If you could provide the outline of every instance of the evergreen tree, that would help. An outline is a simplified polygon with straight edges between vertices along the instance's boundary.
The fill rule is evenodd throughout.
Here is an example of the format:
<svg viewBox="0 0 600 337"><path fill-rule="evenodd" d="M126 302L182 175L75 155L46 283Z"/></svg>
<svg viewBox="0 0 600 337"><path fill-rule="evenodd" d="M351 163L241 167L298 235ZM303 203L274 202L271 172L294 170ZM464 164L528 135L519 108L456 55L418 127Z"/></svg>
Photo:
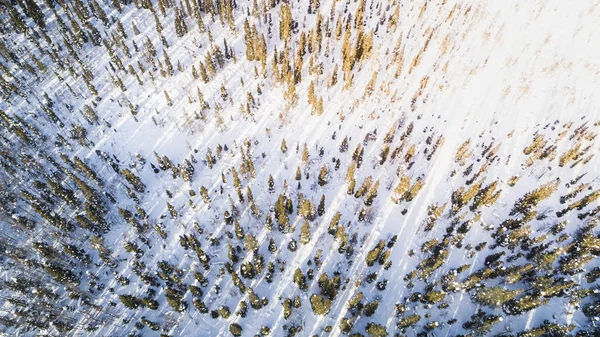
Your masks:
<svg viewBox="0 0 600 337"><path fill-rule="evenodd" d="M385 327L379 324L373 323L374 322L370 322L366 325L365 332L371 337L384 337L388 336L388 333Z"/></svg>
<svg viewBox="0 0 600 337"><path fill-rule="evenodd" d="M287 146L285 139L283 139L281 143L281 148L280 146L282 153L286 153L288 149Z"/></svg>
<svg viewBox="0 0 600 337"><path fill-rule="evenodd" d="M307 244L310 240L311 231L309 222L307 221L309 220L305 220L301 229L300 240L301 243L303 244Z"/></svg>
<svg viewBox="0 0 600 337"><path fill-rule="evenodd" d="M211 201L209 195L208 196L208 191L206 187L202 186L201 186L199 191L204 203L206 204L210 204Z"/></svg>
<svg viewBox="0 0 600 337"><path fill-rule="evenodd" d="M288 233L290 228L289 223L289 218L288 213L286 209L286 202L287 198L283 195L279 195L278 199L275 204L275 217L278 223L278 227L279 231L285 234Z"/></svg>
<svg viewBox="0 0 600 337"><path fill-rule="evenodd" d="M142 303L143 302L136 297L131 295L118 295L119 299L127 309L137 309Z"/></svg>
<svg viewBox="0 0 600 337"><path fill-rule="evenodd" d="M232 335L236 337L238 336L242 336L243 329L242 328L239 324L235 323L231 323L229 327L229 330Z"/></svg>
<svg viewBox="0 0 600 337"><path fill-rule="evenodd" d="M272 176L273 175L269 175L268 182L268 190L271 194L275 192L274 180Z"/></svg>
<svg viewBox="0 0 600 337"><path fill-rule="evenodd" d="M173 103L171 99L166 90L165 88L164 92L165 100L168 106L173 106Z"/></svg>
<svg viewBox="0 0 600 337"><path fill-rule="evenodd" d="M180 38L187 34L188 30L185 20L178 7L176 5L174 9L175 11L175 15L174 13L175 19L175 30L178 37Z"/></svg>
<svg viewBox="0 0 600 337"><path fill-rule="evenodd" d="M379 185L379 180L377 180L373 186L369 189L365 198L364 204L367 206L371 206L373 202L373 201L377 196L377 192Z"/></svg>
<svg viewBox="0 0 600 337"><path fill-rule="evenodd" d="M165 66L165 70L168 76L173 76L174 72L174 69L169 57L166 51L164 50L163 49L163 54Z"/></svg>
<svg viewBox="0 0 600 337"><path fill-rule="evenodd" d="M318 216L323 216L325 212L325 195L323 194L320 199L319 206L318 204L317 212Z"/></svg>
<svg viewBox="0 0 600 337"><path fill-rule="evenodd" d="M291 9L289 4L284 2L280 8L280 39L286 42L286 43L290 41L292 32L292 16Z"/></svg>
<svg viewBox="0 0 600 337"><path fill-rule="evenodd" d="M332 304L330 299L326 297L324 297L318 294L314 294L310 297L310 301L313 312L317 315L327 315L329 312Z"/></svg>
<svg viewBox="0 0 600 337"><path fill-rule="evenodd" d="M305 167L308 164L309 160L309 152L308 147L306 143L304 143L304 146L302 152L302 163Z"/></svg>
<svg viewBox="0 0 600 337"><path fill-rule="evenodd" d="M306 291L308 290L308 286L307 282L306 277L302 272L300 268L297 268L294 273L293 277L294 281L302 291Z"/></svg>
<svg viewBox="0 0 600 337"><path fill-rule="evenodd" d="M522 290L511 290L505 289L501 287L484 287L477 290L473 295L473 299L478 303L482 305L493 307L498 307L522 293Z"/></svg>
<svg viewBox="0 0 600 337"><path fill-rule="evenodd" d="M136 191L140 193L144 193L145 191L145 185L140 181L142 180L127 168L125 168L120 172L125 178L133 187Z"/></svg>
<svg viewBox="0 0 600 337"><path fill-rule="evenodd" d="M328 171L326 165L323 165L320 171L320 173L318 177L318 182L319 186L323 186L327 184L328 180Z"/></svg>

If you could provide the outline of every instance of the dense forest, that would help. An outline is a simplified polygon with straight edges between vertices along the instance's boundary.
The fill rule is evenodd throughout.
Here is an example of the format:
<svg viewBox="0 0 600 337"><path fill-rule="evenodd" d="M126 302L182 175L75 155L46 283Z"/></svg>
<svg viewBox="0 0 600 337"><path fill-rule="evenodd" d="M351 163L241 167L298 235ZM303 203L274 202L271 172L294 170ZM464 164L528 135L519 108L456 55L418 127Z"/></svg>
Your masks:
<svg viewBox="0 0 600 337"><path fill-rule="evenodd" d="M0 336L339 336L362 337L409 336L588 337L600 335L600 213L599 102L600 48L592 42L600 28L600 5L590 0L571 3L503 1L299 0L0 0Z"/></svg>

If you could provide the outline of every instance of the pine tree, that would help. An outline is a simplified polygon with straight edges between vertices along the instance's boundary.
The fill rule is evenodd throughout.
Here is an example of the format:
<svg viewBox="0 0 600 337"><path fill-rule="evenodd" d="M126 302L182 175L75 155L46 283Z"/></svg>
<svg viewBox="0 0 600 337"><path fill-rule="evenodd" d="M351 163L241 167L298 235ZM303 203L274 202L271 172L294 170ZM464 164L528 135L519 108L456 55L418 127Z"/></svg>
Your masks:
<svg viewBox="0 0 600 337"><path fill-rule="evenodd" d="M307 98L308 102L311 106L314 106L316 102L315 90L315 86L314 81L311 81L308 88Z"/></svg>
<svg viewBox="0 0 600 337"><path fill-rule="evenodd" d="M219 315L225 319L229 318L231 314L231 313L230 309L226 306L220 306L218 309Z"/></svg>
<svg viewBox="0 0 600 337"><path fill-rule="evenodd" d="M331 306L332 303L330 299L326 297L324 297L318 294L314 294L310 297L310 301L313 312L317 315L326 315L329 313Z"/></svg>
<svg viewBox="0 0 600 337"><path fill-rule="evenodd" d="M174 207L169 203L167 202L166 204L169 212L171 216L172 219L174 219L178 217L178 214Z"/></svg>
<svg viewBox="0 0 600 337"><path fill-rule="evenodd" d="M236 219L234 219L234 228L236 236L240 240L244 238L244 232L240 225L238 220Z"/></svg>
<svg viewBox="0 0 600 337"><path fill-rule="evenodd" d="M302 152L302 164L306 166L308 164L309 160L309 152L308 147L306 143L304 143L304 146Z"/></svg>
<svg viewBox="0 0 600 337"><path fill-rule="evenodd" d="M142 180L127 168L125 168L120 172L125 178L133 187L136 191L140 193L144 193L145 189L145 185L140 181Z"/></svg>
<svg viewBox="0 0 600 337"><path fill-rule="evenodd" d="M259 244L255 236L249 233L246 233L244 237L244 247L247 251L252 252L257 251L259 247Z"/></svg>
<svg viewBox="0 0 600 337"><path fill-rule="evenodd" d="M328 229L328 233L331 235L335 235L337 232L339 224L339 221L341 217L341 214L338 210L333 217L329 225Z"/></svg>
<svg viewBox="0 0 600 337"><path fill-rule="evenodd" d="M180 10L176 5L174 9L175 11L175 30L178 37L180 38L187 34L188 30L185 20L181 13L180 14Z"/></svg>
<svg viewBox="0 0 600 337"><path fill-rule="evenodd" d="M291 9L289 4L284 2L280 8L280 39L287 43L290 41L292 32L292 16Z"/></svg>
<svg viewBox="0 0 600 337"><path fill-rule="evenodd" d="M297 268L294 273L293 278L294 281L302 291L306 291L308 290L308 286L307 282L306 277L302 272L301 268Z"/></svg>
<svg viewBox="0 0 600 337"><path fill-rule="evenodd" d="M25 13L29 16L35 21L37 25L43 29L46 27L45 22L45 18L43 13L40 8L36 3L35 0L25 0L26 5L23 9Z"/></svg>
<svg viewBox="0 0 600 337"><path fill-rule="evenodd" d="M368 266L373 266L374 264L379 258L385 247L385 242L384 240L380 240L376 246L370 251L369 252L366 257L366 262Z"/></svg>
<svg viewBox="0 0 600 337"><path fill-rule="evenodd" d="M173 106L173 103L171 99L166 90L165 88L164 92L165 100L168 106Z"/></svg>
<svg viewBox="0 0 600 337"><path fill-rule="evenodd" d="M318 182L319 186L323 186L327 184L328 180L328 171L326 165L323 165L320 171L320 173L318 177Z"/></svg>
<svg viewBox="0 0 600 337"><path fill-rule="evenodd" d="M208 75L207 71L203 63L201 61L199 64L200 77L202 78L203 82L207 83L211 80L210 79Z"/></svg>
<svg viewBox="0 0 600 337"><path fill-rule="evenodd" d="M287 320L291 316L292 312L292 302L290 298L286 298L282 304L284 309L283 310L284 316L282 317Z"/></svg>
<svg viewBox="0 0 600 337"><path fill-rule="evenodd" d="M388 333L385 327L379 324L373 322L369 322L366 326L365 328L365 332L371 337L384 337L388 336Z"/></svg>
<svg viewBox="0 0 600 337"><path fill-rule="evenodd" d="M323 113L323 97L321 97L317 100L316 107L315 105L314 111L317 116L321 116Z"/></svg>
<svg viewBox="0 0 600 337"><path fill-rule="evenodd" d="M243 329L242 328L239 324L235 323L231 323L229 327L229 330L232 335L236 337L241 336L242 336Z"/></svg>
<svg viewBox="0 0 600 337"><path fill-rule="evenodd" d="M118 295L119 299L127 309L137 309L142 303L143 302L136 297L131 295Z"/></svg>
<svg viewBox="0 0 600 337"><path fill-rule="evenodd" d="M367 177L366 177L362 184L356 192L355 194L355 198L360 198L366 194L369 190L371 188L372 182L372 178L373 177L369 176Z"/></svg>
<svg viewBox="0 0 600 337"><path fill-rule="evenodd" d="M391 197L394 203L398 204L399 203L406 198L405 197L405 196L408 191L410 187L410 177L409 177L405 175L401 175L400 179Z"/></svg>
<svg viewBox="0 0 600 337"><path fill-rule="evenodd" d="M278 226L279 231L285 234L288 233L290 228L289 223L289 217L288 213L286 209L286 202L287 198L283 195L280 194L275 204L275 216L277 220L279 227Z"/></svg>
<svg viewBox="0 0 600 337"><path fill-rule="evenodd" d="M202 198L204 203L206 204L210 204L211 201L209 196L208 195L208 191L205 186L201 186L200 189L200 194Z"/></svg>
<svg viewBox="0 0 600 337"><path fill-rule="evenodd" d="M533 208L541 201L549 197L557 188L559 184L560 180L556 179L557 180L551 181L532 191L527 193L514 204L513 208L510 213L511 216L520 213L524 215L532 211Z"/></svg>
<svg viewBox="0 0 600 337"><path fill-rule="evenodd" d="M316 217L316 213L315 208L313 202L309 199L299 198L298 214L306 219L313 221Z"/></svg>
<svg viewBox="0 0 600 337"><path fill-rule="evenodd" d="M142 297L142 305L152 310L157 310L159 306L159 302L153 299L148 297L144 297L143 299Z"/></svg>
<svg viewBox="0 0 600 337"><path fill-rule="evenodd" d="M163 54L165 65L165 70L168 76L173 76L174 72L174 69L169 57L166 51L164 50L163 49Z"/></svg>
<svg viewBox="0 0 600 337"><path fill-rule="evenodd" d="M323 216L325 212L325 196L326 195L322 194L317 210L318 217L319 216Z"/></svg>
<svg viewBox="0 0 600 337"><path fill-rule="evenodd" d="M271 253L275 253L277 251L277 247L273 238L270 238L269 241L268 249Z"/></svg>
<svg viewBox="0 0 600 337"><path fill-rule="evenodd" d="M272 176L273 175L269 175L268 182L268 190L271 194L275 192L274 180Z"/></svg>
<svg viewBox="0 0 600 337"><path fill-rule="evenodd" d="M300 240L301 244L305 244L309 243L310 239L311 232L310 227L308 220L305 220L301 229Z"/></svg>
<svg viewBox="0 0 600 337"><path fill-rule="evenodd" d="M379 305L379 301L380 300L376 299L364 305L364 312L365 316L369 317L373 315L376 311Z"/></svg>
<svg viewBox="0 0 600 337"><path fill-rule="evenodd" d="M206 67L206 71L207 71L210 77L214 77L216 73L216 67L214 63L213 59L210 53L206 53L205 56L204 63Z"/></svg>
<svg viewBox="0 0 600 337"><path fill-rule="evenodd" d="M473 298L475 302L484 305L492 307L499 307L504 303L514 298L523 292L523 290L511 290L505 289L501 287L485 287L478 290L473 294Z"/></svg>
<svg viewBox="0 0 600 337"><path fill-rule="evenodd" d="M421 317L420 315L415 314L405 317L402 318L398 321L397 326L399 328L407 328L413 326L418 322L420 321Z"/></svg>
<svg viewBox="0 0 600 337"><path fill-rule="evenodd" d="M248 19L245 19L244 24L244 36L246 47L246 54L247 60L251 61L255 59L255 54L254 47L255 43L253 34L249 24Z"/></svg>
<svg viewBox="0 0 600 337"><path fill-rule="evenodd" d="M27 25L20 14L16 8L16 6L7 6L8 11L9 13L8 17L10 18L12 25L15 31L19 33L23 33L28 29Z"/></svg>
<svg viewBox="0 0 600 337"><path fill-rule="evenodd" d="M370 206L372 205L373 201L377 196L377 192L379 185L379 180L377 180L373 186L368 190L364 203L366 206Z"/></svg>

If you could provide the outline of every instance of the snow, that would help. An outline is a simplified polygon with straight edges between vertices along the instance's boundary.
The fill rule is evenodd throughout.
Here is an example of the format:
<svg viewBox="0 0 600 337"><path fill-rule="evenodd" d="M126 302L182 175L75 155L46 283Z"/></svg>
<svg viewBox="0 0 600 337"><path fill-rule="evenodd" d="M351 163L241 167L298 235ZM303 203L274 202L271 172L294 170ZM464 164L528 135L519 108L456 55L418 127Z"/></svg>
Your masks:
<svg viewBox="0 0 600 337"><path fill-rule="evenodd" d="M334 64L340 64L342 39L322 39L330 45L330 58L320 55L324 64L323 77L308 75L306 56L302 82L297 85L298 104L288 111L285 124L278 118L287 105L283 97L285 86L253 74L258 62L245 61L242 13L253 3L239 0L234 32L205 16L215 41L221 48L224 37L237 53L237 63L229 60L209 83L194 80L188 67L197 66L211 46L206 35L198 32L192 16L188 20L189 33L178 40L172 27L172 8L166 19L159 14L169 46L167 50L174 67L179 60L186 70L165 79L155 72L155 82L140 72L144 85L118 71L128 89L124 93L111 84L106 49L86 44L78 56L95 72L94 83L103 98L94 110L112 127L88 125L78 113L68 114L62 103L72 104L75 112L92 100L82 80L67 76L67 81L81 97L75 97L51 74L43 75L41 81L28 81L26 87L31 93L46 91L55 102L66 126L77 121L87 127L90 148L77 146L68 154L86 158L106 179L109 193L119 196L117 206L135 212L135 203L126 197L122 179L94 153L98 149L114 155L123 169L132 161L148 192L138 195L151 223L160 223L169 236L164 241L152 227L145 236L152 245L141 245L149 272L164 259L184 271L183 283L196 284L192 275L198 270L210 280L202 298L210 311L226 304L233 314L228 319L214 320L194 309L189 292L185 297L190 309L175 314L164 299L164 288L156 290L160 309L130 311L120 305L117 294L131 294L142 298L148 288L123 261L115 272L132 280L128 286L120 286L105 264L92 273L108 283L94 302L106 323L94 331L86 331L83 314L72 335L78 336L123 336L133 330L140 316L162 324L171 316L174 326L167 332L174 336L228 336L230 323L240 323L246 336L254 336L262 325L271 326L273 336L283 335L283 325L302 324L300 335L340 336L339 323L350 314L346 302L361 290L367 301L382 298L375 316L359 318L352 331L362 332L369 321L385 325L391 335L395 330L395 305L415 291L423 291L426 283L418 281L414 289L407 288L403 278L427 257L426 253L407 254L431 238L441 238L452 219L448 217L449 204L431 232L421 230L430 204L448 202L453 191L464 184L464 167L455 162L455 151L469 138L475 158L481 158L482 145L501 144L497 159L490 164L483 186L500 178L503 192L494 208L483 208L481 221L474 223L463 243L493 242L485 225L497 227L506 219L515 200L545 182L561 177L560 189L538 208L553 210L545 221L537 221L533 229L536 236L556 220L554 214L566 206L558 204L558 196L570 191L564 183L585 172L591 173L582 180L597 188L598 157L570 169L541 160L526 168L524 150L536 132L554 138L568 121L575 122L569 133L586 122L591 129L600 118L600 49L595 38L600 28L598 1L452 1L426 3L402 1L398 29L386 33L387 23L379 27L371 58L356 67L353 88L344 92L341 72L336 87L326 88ZM291 214L292 233L283 234L265 229L263 216L258 220L252 217L247 203L239 204L230 169L239 170L244 140L252 142L250 153L256 170L255 179L242 179L242 192L249 185L264 214L282 192L292 196L296 210L295 168L301 165L302 144L308 144L311 162L303 170L302 193L316 204L325 193L326 213L311 224L311 241L293 253L286 248L290 239L298 239L303 220ZM232 284L230 275L218 275L227 259L227 243L243 246L224 234L233 228L223 223L223 212L230 207L227 196L231 195L240 211L239 221L245 232L255 234L265 261L277 264L273 283L267 283L263 274L242 281L260 297L268 297L270 303L259 311L249 308L245 319L235 314L239 300L249 297ZM401 145L399 138L411 121L415 126L406 146L417 145L415 164L405 172L413 179L423 176L425 184L414 200L396 205L390 197L397 182L396 170L403 156L380 166L377 159L384 144L383 135L401 118L405 125L396 132L391 148ZM363 202L346 193L345 175L354 148L374 129L379 137L365 146L364 162L356 176L357 186L369 175L380 182L373 223L357 222ZM545 320L584 327L589 323L580 310L573 313L563 299L554 297L548 305L498 323L490 334L534 328ZM327 316L313 315L308 298L320 289L314 279L306 293L292 282L295 269L315 269L315 280L324 273L342 272L342 287ZM432 318L419 322L439 321L435 336L452 336L466 332L462 326L479 308L465 292L454 293L447 309L432 308ZM127 6L119 16L129 37L142 49L145 38L151 38L161 62L163 49L150 12ZM103 238L115 259L133 259L122 247L124 240L135 240L138 235L114 210L109 218L114 228ZM430 277L436 280L453 268L472 263L471 269L459 276L458 281L482 267L485 257L495 251L488 246L470 259L464 249L452 249L446 263ZM357 233L359 242L350 261L336 251L339 245L326 231L330 221L338 210L349 234ZM193 182L189 184L165 171L153 173L154 151L177 164L193 157L197 160ZM389 259L394 262L388 271L364 264L365 256L380 240L398 236ZM179 235L195 233L211 260L211 269L204 270L193 251L185 251L179 242ZM324 97L324 115L311 115L306 94L311 78L316 80L318 96ZM292 12L301 29L314 27L315 15L305 16L307 1L292 2ZM278 39L279 8L271 9L273 38L268 39L269 68L274 47L281 51L284 43ZM250 90L260 108L254 110L254 120L243 119L238 110ZM303 304L288 321L283 318L283 298L299 295ZM4 111L22 114L39 104L18 100L0 103ZM397 64L390 64L392 50L401 36L404 64L400 77L394 78ZM376 270L379 274L376 281L389 280L384 293L366 282L356 287L355 281ZM206 121L193 119L197 110L196 86L210 105ZM446 139L429 162L423 152L429 135ZM363 92L374 70L379 72L375 88L389 87L389 91L379 89L363 101ZM209 148L216 157L216 146L228 146L211 170L203 162ZM331 181L322 188L314 182L323 163L328 166ZM357 2L335 2L336 13L354 12ZM214 111L217 103L222 106L226 130L219 132ZM573 211L560 220L569 220L568 231L572 234L581 224ZM318 249L323 250L322 267L306 266ZM567 137L557 143L559 156L574 145ZM197 191L205 185L213 202L208 207ZM270 174L274 177L277 192L270 195L265 185ZM326 21L333 1L323 1L319 8ZM429 33L431 38L416 67L410 68L416 55L422 50ZM425 77L429 80L412 109L411 102ZM339 146L345 135L350 138L348 152L339 154ZM180 216L171 220L165 202L172 204ZM279 247L274 255L266 249L271 236ZM250 17L261 33L266 33L266 23ZM135 117L129 113L127 100L140 107ZM127 60L123 55L124 65L135 65L142 52ZM220 98L223 82L233 104ZM366 26L373 29L379 18L372 14ZM506 184L513 175L521 177L514 188ZM410 304L412 311L424 316L424 307ZM336 172L330 158L340 158L342 165ZM143 33L134 37L130 22L134 22ZM142 329L143 336L158 336L160 332ZM168 107L162 90L166 90L174 103ZM598 152L598 141L589 142L592 154ZM281 140L286 139L288 152L280 153ZM40 121L50 133L60 129ZM373 8L386 7L388 3L373 1ZM137 153L147 160L145 165L134 159ZM211 238L220 238L220 246L211 246ZM322 331L328 324L335 328L329 334ZM473 162L476 173L484 161ZM416 335L418 329L408 329L407 335ZM227 176L227 183L221 183L221 172ZM205 232L198 236L195 223ZM451 318L462 324L445 324ZM594 259L586 268L599 265ZM25 44L23 36L13 42ZM85 307L72 300L70 306ZM189 198L190 188L198 194ZM326 154L317 156L321 146ZM255 92L259 83L263 94ZM550 122L556 129L544 128ZM165 189L174 194L168 199Z"/></svg>

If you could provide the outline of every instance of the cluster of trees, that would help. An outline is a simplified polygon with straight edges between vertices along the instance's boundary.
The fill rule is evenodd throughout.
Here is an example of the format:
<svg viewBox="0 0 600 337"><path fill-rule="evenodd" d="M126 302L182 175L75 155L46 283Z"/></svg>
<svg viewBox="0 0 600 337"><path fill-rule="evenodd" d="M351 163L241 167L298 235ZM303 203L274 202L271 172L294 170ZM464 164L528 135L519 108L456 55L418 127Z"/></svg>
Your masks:
<svg viewBox="0 0 600 337"><path fill-rule="evenodd" d="M196 93L186 93L196 120L207 121L210 116L219 130L227 131L226 113L238 95L224 84L205 99L206 88L230 62L237 62L238 53L227 40L215 41L211 29L220 24L232 33L243 34L246 59L254 68L256 89L242 83L241 114L249 124L258 108L264 83L282 85L288 109L298 103L298 91L305 88L311 112L317 119L328 108L320 89L337 85L340 70L344 89L351 91L357 72L373 53L376 32L387 20L387 30L398 26L400 3L374 9L364 0L358 1L350 11L348 4L333 5L328 17L317 0L308 1L308 12L315 20L302 20L287 1L254 1L240 30L233 18L243 10L235 1L50 1L20 0L0 4L6 17L0 24L0 97L9 104L7 111L0 110L0 182L9 187L0 191L1 217L29 238L23 246L2 237L1 259L24 276L4 282L14 313L0 317L0 323L9 327L25 326L40 330L55 329L63 335L75 327L76 316L61 308L59 298L78 299L85 311L97 310L92 300L111 293L126 309L147 314L136 318L136 328L158 331L165 326L153 313L164 299L168 310L184 314L191 302L196 311L224 321L235 315L243 317L268 306L270 298L259 296L253 288L263 280L270 284L286 273L285 258L294 256L300 244L311 248L320 241L337 242L343 266L364 262L352 259L362 231L356 224L370 225L383 189L377 174L361 175L361 168L398 165L396 178L387 185L393 203L409 208L427 181L412 168L419 159L430 160L444 143L444 138L431 133L423 144L411 140L414 124L404 125L398 120L380 140L374 129L348 153L352 140L345 136L332 163L324 163L325 149L311 155L308 144L295 146L300 160L294 173L297 189L290 189L284 173L266 177L260 165L267 155L258 156L250 139L230 150L226 145L206 148L199 161L192 155L175 164L167 155L155 153L150 166L159 179L181 178L189 189L189 209L173 200L173 192L166 190L165 216L157 223L144 208L146 159L140 156L123 161L101 150L87 160L96 128L112 129L108 101L114 101L136 121L152 109L141 109L130 89L162 84L186 72L197 82ZM577 209L579 220L588 219L575 234L567 234L564 220L543 233L533 224L548 218L539 205L559 190L560 180L546 182L516 200L507 217L490 236L494 243L462 244L472 228L480 223L485 207L494 207L506 189L502 181L485 179L488 168L497 162L499 144L476 145L471 139L459 146L454 158L465 184L452 192L450 199L429 205L423 229L435 236L440 224L448 224L441 236L423 241L417 265L404 279L412 292L398 302L396 328L403 332L414 326L426 334L442 325L417 308L448 308L448 294L467 290L474 302L484 307L461 326L473 334L485 334L501 321L502 315L520 315L548 303L554 297L566 297L592 319L600 315L595 292L571 281L570 276L581 274L600 252L600 240L594 230L599 207L589 208L600 196L590 183L576 185L583 175L570 182L575 187L559 198L564 208L555 212L558 219ZM322 269L322 251L317 250L309 264L291 270L299 294L281 299L288 335L300 334L302 328L293 313L307 300L315 315L327 316L351 282L341 268L329 275ZM567 136L572 124L565 125L556 142L538 133L524 150L527 167L546 159L570 168L590 162L595 134L584 123L569 135L574 144L559 154L558 140ZM378 309L387 299L380 295L369 299L359 290L346 303L349 313L338 328L352 336L362 336L353 329L357 320L366 317L365 333L371 337L388 335L387 328L374 321ZM358 286L384 292L396 236L365 247L364 265L368 273L356 280ZM153 249L176 239L172 229L180 224L187 231L178 237L179 244L199 262L197 270L183 270L172 261L151 261ZM345 195L359 204L356 214L345 214L326 203L327 190L336 188L337 170L346 169ZM125 221L134 231L122 244L130 259L126 265L102 236ZM79 108L64 102L57 93L31 92L30 83L52 74ZM450 253L463 248L473 256L480 253L484 265L467 274L470 265L446 268ZM199 57L186 64L176 58L178 41L190 41L192 33L201 37ZM196 184L200 170L225 170L224 152L239 161L227 171L221 171L221 186ZM219 210L214 224L181 224L187 212L202 203L203 210ZM165 106L156 106L156 115L185 108L180 91L161 88ZM107 288L107 280L95 274L105 266L123 288L133 283L146 288L143 295ZM574 328L546 322L517 336L569 333ZM230 279L240 300L232 310L223 300L210 301ZM105 69L99 69L83 55L100 50L108 55ZM146 13L153 24L146 28L119 13ZM378 90L379 72L373 70L363 100ZM392 57L399 76L403 68L403 49L395 48ZM413 110L429 79L424 77L410 104ZM584 274L589 284L598 281L600 272L597 267ZM243 335L242 325L227 323L232 336ZM234 196L221 195L229 179L233 182ZM283 157L294 154L283 139L280 147ZM227 247L227 258L211 255L218 247ZM323 225L330 235L316 238L314 232ZM341 60L325 74L326 59ZM255 200L254 193L263 186L268 195ZM417 65L426 45L412 61L411 70ZM23 103L32 115L12 107ZM264 325L259 333L269 335L271 329ZM551 277L543 275L544 269L557 272ZM279 22L273 23L272 12L278 12ZM311 186L322 191L316 195L307 189ZM511 187L517 183L517 177L506 184ZM101 171L93 162L107 165ZM279 116L285 125L286 110Z"/></svg>

